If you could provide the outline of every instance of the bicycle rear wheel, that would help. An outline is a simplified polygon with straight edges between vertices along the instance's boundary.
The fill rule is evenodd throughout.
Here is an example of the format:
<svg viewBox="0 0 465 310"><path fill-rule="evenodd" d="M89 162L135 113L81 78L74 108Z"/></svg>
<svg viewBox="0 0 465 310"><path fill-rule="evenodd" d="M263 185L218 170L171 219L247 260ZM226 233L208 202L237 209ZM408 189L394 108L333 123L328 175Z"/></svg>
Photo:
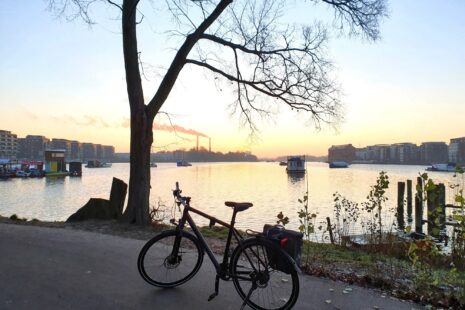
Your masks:
<svg viewBox="0 0 465 310"><path fill-rule="evenodd" d="M297 300L299 292L299 282L297 272L294 266L292 259L277 246L267 240L258 238L254 238L247 240L237 247L231 258L231 273L233 282L238 293L247 303L252 309L289 309L294 305ZM279 260L280 267L277 267L275 263L270 261L272 257Z"/></svg>
<svg viewBox="0 0 465 310"><path fill-rule="evenodd" d="M184 231L169 230L161 233L147 242L141 250L138 259L138 270L143 279L152 285L167 288L178 286L190 280L198 271L203 261L203 252L196 237L189 233ZM174 248L176 236L180 234L180 238L179 247L177 251L177 255L174 255Z"/></svg>

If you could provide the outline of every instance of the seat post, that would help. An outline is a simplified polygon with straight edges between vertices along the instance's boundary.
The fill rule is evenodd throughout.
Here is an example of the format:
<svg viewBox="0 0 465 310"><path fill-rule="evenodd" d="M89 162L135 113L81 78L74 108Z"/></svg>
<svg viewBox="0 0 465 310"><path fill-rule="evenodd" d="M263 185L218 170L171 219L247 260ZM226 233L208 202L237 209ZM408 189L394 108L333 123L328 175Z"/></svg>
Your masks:
<svg viewBox="0 0 465 310"><path fill-rule="evenodd" d="M238 211L237 210L236 208L233 208L233 212L230 224L232 228L234 226L235 222L236 215Z"/></svg>
<svg viewBox="0 0 465 310"><path fill-rule="evenodd" d="M233 212L230 225L230 230L229 228L227 240L225 248L225 253L224 253L222 266L223 268L227 268L228 265L229 251L230 246L233 234L234 225L237 212L236 208L233 208Z"/></svg>

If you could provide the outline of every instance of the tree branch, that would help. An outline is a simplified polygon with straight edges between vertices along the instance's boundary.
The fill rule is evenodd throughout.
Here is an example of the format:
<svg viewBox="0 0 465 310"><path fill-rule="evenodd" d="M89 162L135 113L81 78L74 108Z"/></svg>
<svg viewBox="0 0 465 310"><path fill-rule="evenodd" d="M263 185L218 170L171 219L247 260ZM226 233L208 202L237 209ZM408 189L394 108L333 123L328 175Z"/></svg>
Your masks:
<svg viewBox="0 0 465 310"><path fill-rule="evenodd" d="M149 103L147 110L151 117L153 118L159 110L165 101L171 91L178 76L184 65L188 55L192 48L197 42L201 36L213 23L222 13L228 5L232 3L232 0L221 0L220 2L212 12L199 26L195 31L187 36L183 44L178 51L171 64L156 93Z"/></svg>

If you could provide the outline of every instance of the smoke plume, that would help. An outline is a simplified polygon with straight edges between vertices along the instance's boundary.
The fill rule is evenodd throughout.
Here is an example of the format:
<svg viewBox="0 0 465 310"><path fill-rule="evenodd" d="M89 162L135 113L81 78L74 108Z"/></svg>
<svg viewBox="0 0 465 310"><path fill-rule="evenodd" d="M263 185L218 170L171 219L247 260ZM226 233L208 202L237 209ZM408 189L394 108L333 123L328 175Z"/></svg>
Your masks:
<svg viewBox="0 0 465 310"><path fill-rule="evenodd" d="M186 134L196 136L204 137L208 138L208 136L202 133L192 129L187 129L181 126L173 124L172 125L158 124L155 123L153 126L153 129L156 130L171 132L183 133Z"/></svg>

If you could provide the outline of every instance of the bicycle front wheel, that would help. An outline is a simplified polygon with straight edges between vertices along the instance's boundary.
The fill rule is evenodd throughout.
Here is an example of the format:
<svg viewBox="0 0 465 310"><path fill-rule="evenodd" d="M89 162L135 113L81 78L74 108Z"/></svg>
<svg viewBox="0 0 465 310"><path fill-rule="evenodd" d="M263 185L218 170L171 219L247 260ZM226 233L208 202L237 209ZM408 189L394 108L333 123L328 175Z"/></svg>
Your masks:
<svg viewBox="0 0 465 310"><path fill-rule="evenodd" d="M299 292L299 282L297 272L294 266L292 259L277 246L267 240L258 238L255 238L247 240L237 247L231 258L231 274L234 285L241 298L246 301L249 306L254 309L291 309L297 300Z"/></svg>
<svg viewBox="0 0 465 310"><path fill-rule="evenodd" d="M141 250L138 259L138 269L140 274L144 280L152 285L160 287L169 288L183 284L192 278L198 272L203 260L203 252L196 237L189 233L184 231L169 230L161 233L147 242ZM180 238L178 248L175 250L175 242L176 238Z"/></svg>

